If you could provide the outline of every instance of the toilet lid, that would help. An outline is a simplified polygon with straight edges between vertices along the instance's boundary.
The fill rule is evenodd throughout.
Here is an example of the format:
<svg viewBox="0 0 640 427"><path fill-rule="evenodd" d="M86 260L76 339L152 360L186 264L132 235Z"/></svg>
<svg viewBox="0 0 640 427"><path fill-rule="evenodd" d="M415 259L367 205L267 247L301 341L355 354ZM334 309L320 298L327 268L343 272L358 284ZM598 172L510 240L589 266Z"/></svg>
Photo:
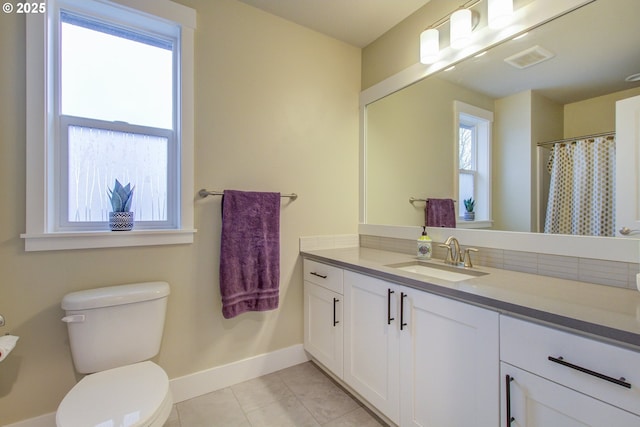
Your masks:
<svg viewBox="0 0 640 427"><path fill-rule="evenodd" d="M57 427L129 427L148 426L163 412L167 412L167 405L171 407L171 397L168 378L165 372L157 365L148 361L138 363L92 374L85 377L67 394L59 406L56 416Z"/></svg>

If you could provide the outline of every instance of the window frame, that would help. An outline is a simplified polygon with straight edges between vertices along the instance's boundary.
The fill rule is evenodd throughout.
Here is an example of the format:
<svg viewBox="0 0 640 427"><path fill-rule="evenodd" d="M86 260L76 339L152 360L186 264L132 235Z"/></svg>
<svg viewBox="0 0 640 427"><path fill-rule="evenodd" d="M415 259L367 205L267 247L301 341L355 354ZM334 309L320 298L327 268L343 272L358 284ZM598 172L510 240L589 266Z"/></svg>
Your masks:
<svg viewBox="0 0 640 427"><path fill-rule="evenodd" d="M473 183L474 194L471 196L476 200L478 197L478 160L477 162L478 154L478 128L476 123L473 123L464 119L463 115L459 115L460 119L458 127L458 162L460 158L460 129L464 128L470 131L471 135L471 158L472 168L468 169L460 168L458 163L458 188L460 183L460 175L470 175ZM463 217L463 207L461 202L458 206L458 217ZM458 195L459 193L459 187L458 189Z"/></svg>
<svg viewBox="0 0 640 427"><path fill-rule="evenodd" d="M196 15L193 9L165 0L148 1L126 0L109 1L105 0L48 0L46 14L27 14L27 130L27 157L26 232L20 236L25 240L25 251L137 246L193 243L193 203L194 119L194 32L196 25ZM155 25L165 26L172 25L177 28L179 48L174 72L179 76L174 113L177 157L175 166L179 184L174 193L176 214L173 223L147 229L141 228L126 232L113 232L106 230L76 230L62 229L58 226L60 178L59 160L61 145L58 132L61 128L57 111L57 73L60 68L56 50L58 31L56 15L61 6L89 16L99 17L133 27ZM127 23L126 14L130 17Z"/></svg>
<svg viewBox="0 0 640 427"><path fill-rule="evenodd" d="M491 155L493 112L459 101L454 101L455 148L454 153L454 188L455 194L459 194L459 177L460 173L472 174L474 178L474 200L480 200L475 209L476 217L475 221L463 221L464 205L462 200L457 202L458 218L457 226L463 228L480 228L491 227L493 223L491 215ZM475 170L460 169L459 159L460 139L460 126L473 129Z"/></svg>
<svg viewBox="0 0 640 427"><path fill-rule="evenodd" d="M59 142L60 154L57 165L60 171L56 191L59 195L59 200L56 207L55 231L95 231L108 228L108 223L104 221L100 222L92 221L72 222L68 220L69 196L68 192L70 175L68 160L69 145L68 140L68 127L73 126L95 128L104 130L160 137L167 139L167 217L165 221L136 220L136 229L142 230L147 229L178 229L178 211L176 203L179 190L178 186L179 180L178 174L179 148L174 131L169 129L154 128L119 122L110 122L94 119L64 115L58 116L59 124ZM112 188L113 182L108 187ZM102 196L107 197L105 192Z"/></svg>

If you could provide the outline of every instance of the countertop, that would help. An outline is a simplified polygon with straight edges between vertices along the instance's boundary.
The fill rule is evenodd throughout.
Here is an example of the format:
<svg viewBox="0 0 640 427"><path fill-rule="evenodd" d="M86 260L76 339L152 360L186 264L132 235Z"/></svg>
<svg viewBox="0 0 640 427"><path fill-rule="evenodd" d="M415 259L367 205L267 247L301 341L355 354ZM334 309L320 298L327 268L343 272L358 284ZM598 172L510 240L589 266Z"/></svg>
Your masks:
<svg viewBox="0 0 640 427"><path fill-rule="evenodd" d="M354 247L348 248L302 251L303 257L410 287L459 300L507 314L575 332L635 350L640 352L640 292L632 290L485 267L476 267L472 269L489 274L455 282L426 276L397 269L387 265L418 260L415 256L400 253L366 248ZM429 260L434 264L443 264L443 260Z"/></svg>

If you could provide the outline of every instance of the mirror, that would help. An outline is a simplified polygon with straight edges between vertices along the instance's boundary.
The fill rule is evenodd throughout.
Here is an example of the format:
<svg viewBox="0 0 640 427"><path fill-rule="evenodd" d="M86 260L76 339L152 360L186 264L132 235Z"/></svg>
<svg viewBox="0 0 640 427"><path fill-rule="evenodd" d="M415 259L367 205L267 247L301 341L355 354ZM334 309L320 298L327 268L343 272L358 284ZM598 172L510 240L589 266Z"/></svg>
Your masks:
<svg viewBox="0 0 640 427"><path fill-rule="evenodd" d="M460 198L455 193L457 174L454 170L456 130L454 100L493 113L491 157L491 204L485 207L493 222L459 222L459 226L489 228L494 230L536 232L543 229L548 179L545 175L548 150L538 148L536 143L612 131L615 127L615 101L640 94L640 81L626 82L625 77L640 72L640 56L637 46L640 30L634 19L640 14L640 3L636 0L597 0L534 29L523 38L511 40L494 47L482 56L469 58L457 64L454 70L439 72L366 106L365 199L366 223L402 226L424 225L424 202L409 202L410 198ZM537 46L553 54L552 58L521 70L508 64L503 60ZM538 50L529 54L529 59L543 50ZM478 198L477 206L486 202Z"/></svg>

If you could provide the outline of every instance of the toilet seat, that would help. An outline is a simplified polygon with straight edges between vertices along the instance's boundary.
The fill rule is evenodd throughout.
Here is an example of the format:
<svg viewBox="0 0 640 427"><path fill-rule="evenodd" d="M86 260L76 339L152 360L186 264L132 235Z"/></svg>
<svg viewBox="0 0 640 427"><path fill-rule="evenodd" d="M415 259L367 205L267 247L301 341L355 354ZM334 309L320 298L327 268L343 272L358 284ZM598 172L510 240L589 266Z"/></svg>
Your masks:
<svg viewBox="0 0 640 427"><path fill-rule="evenodd" d="M173 405L167 374L158 366L149 360L88 375L72 388L60 404L56 416L57 427L151 427L162 426L169 416Z"/></svg>

